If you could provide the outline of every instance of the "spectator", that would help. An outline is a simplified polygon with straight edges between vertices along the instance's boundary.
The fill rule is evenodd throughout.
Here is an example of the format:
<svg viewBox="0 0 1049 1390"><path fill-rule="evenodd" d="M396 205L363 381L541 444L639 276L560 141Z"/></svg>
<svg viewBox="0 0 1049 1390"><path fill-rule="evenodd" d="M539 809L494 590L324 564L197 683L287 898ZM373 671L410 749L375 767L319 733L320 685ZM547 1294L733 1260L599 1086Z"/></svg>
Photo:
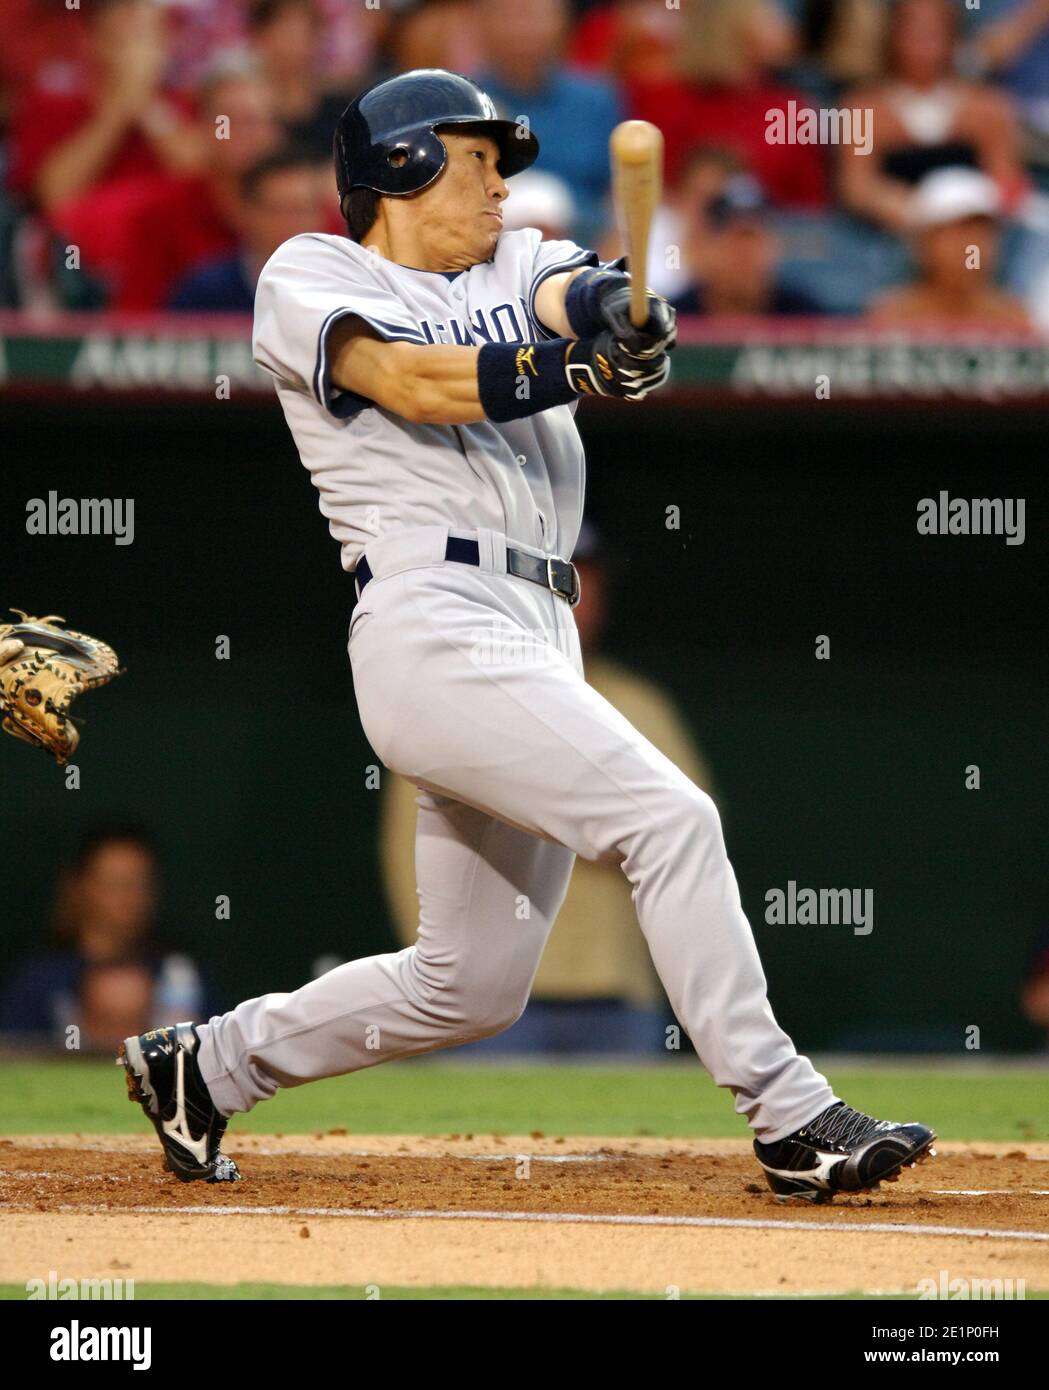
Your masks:
<svg viewBox="0 0 1049 1390"><path fill-rule="evenodd" d="M475 23L486 55L485 67L478 79L509 119L525 118L540 141L539 169L558 175L572 191L577 207L576 238L588 245L604 230L605 214L603 203L610 181L608 142L612 130L622 116L617 92L610 82L571 70L563 60L569 17L564 0L536 0L525 6L518 0L478 0Z"/></svg>
<svg viewBox="0 0 1049 1390"><path fill-rule="evenodd" d="M870 112L873 152L862 156L846 145L839 148L840 188L845 204L851 210L897 233L909 227L913 187L933 169L962 165L981 169L999 183L1005 209L1011 212L1026 188L1026 178L1020 162L1016 121L1008 98L991 87L959 79L954 70L958 33L958 10L951 0L899 0L891 9L886 44L886 70L883 80L872 87L852 91L845 100L849 107Z"/></svg>
<svg viewBox="0 0 1049 1390"><path fill-rule="evenodd" d="M589 8L575 26L568 51L569 60L575 65L590 72L612 74L619 82L636 79L666 80L675 74L676 47L680 39L680 9L667 5L665 0L614 0L614 3L600 3Z"/></svg>
<svg viewBox="0 0 1049 1390"><path fill-rule="evenodd" d="M509 186L509 195L503 206L503 231L510 231L525 228L534 228L540 231L544 240L556 240L569 238L575 215L575 207L571 192L563 181L555 175L531 168L514 177Z"/></svg>
<svg viewBox="0 0 1049 1390"><path fill-rule="evenodd" d="M241 50L250 45L249 16L253 0L162 0L171 17L172 39L172 79L181 89L196 90L205 79L216 54ZM316 0L321 18L318 73L326 90L363 86L377 59L378 51L391 22L393 5L364 0L350 5L346 0Z"/></svg>
<svg viewBox="0 0 1049 1390"><path fill-rule="evenodd" d="M880 57L884 44L886 8L882 0L803 0L799 7L799 58L791 67L791 77L815 99L817 105L837 104L844 87L876 79L880 74Z"/></svg>
<svg viewBox="0 0 1049 1390"><path fill-rule="evenodd" d="M171 183L139 206L125 236L125 262L116 297L117 307L136 311L163 307L181 278L191 269L237 248L241 182L244 172L279 145L281 132L275 117L272 89L254 63L244 58L227 58L217 67L201 93L201 121L210 136L205 142L206 162L201 174Z"/></svg>
<svg viewBox="0 0 1049 1390"><path fill-rule="evenodd" d="M748 174L735 174L706 205L700 218L687 232L682 254L693 283L672 301L680 313L759 316L818 315L821 307L801 291L792 290L778 283L776 270L780 252L779 238L768 225L769 204L759 183Z"/></svg>
<svg viewBox="0 0 1049 1390"><path fill-rule="evenodd" d="M732 151L696 144L684 155L677 182L666 190L665 197L654 215L650 236L646 284L671 300L684 293L692 279L683 249L692 237L707 225L707 208L731 176L743 172L740 163ZM618 229L610 229L598 246L602 260L613 261L624 253L623 241Z"/></svg>
<svg viewBox="0 0 1049 1390"><path fill-rule="evenodd" d="M993 180L979 171L961 167L935 170L924 178L915 193L911 219L915 226L919 278L915 284L889 292L875 304L871 317L877 326L904 327L922 325L1029 331L1031 324L1022 302L993 284L998 245L998 221L1001 205L1000 190Z"/></svg>
<svg viewBox="0 0 1049 1390"><path fill-rule="evenodd" d="M665 1053L665 1002L633 910L630 884L617 865L577 859L568 891L540 963L529 1003L521 1019L503 1034L468 1046L483 1053L536 1052ZM609 604L609 578L594 529L585 522L573 558L581 574L582 596L574 612L589 683L627 717L698 786L710 790L710 774L674 703L652 682L605 656L599 646ZM417 790L401 776L390 778L382 803L381 848L386 887L397 936L405 946L414 941L419 923L413 859Z"/></svg>
<svg viewBox="0 0 1049 1390"><path fill-rule="evenodd" d="M476 0L413 0L398 17L392 36L393 71L407 71L418 68L439 67L458 72L468 73L476 70L482 62L483 51L475 20Z"/></svg>
<svg viewBox="0 0 1049 1390"><path fill-rule="evenodd" d="M275 113L289 141L310 151L320 160L331 160L334 126L350 97L323 91L319 76L319 54L324 31L323 14L318 0L252 0L249 16L249 29L254 49L274 93Z"/></svg>
<svg viewBox="0 0 1049 1390"><path fill-rule="evenodd" d="M822 209L827 203L827 183L823 153L818 146L794 142L772 143L767 139L769 111L786 110L791 99L804 108L804 94L774 78L773 71L789 62L795 51L794 30L770 0L706 0L682 9L683 38L678 59L678 76L658 79L631 79L626 84L630 115L655 122L663 130L666 142L666 174L671 185L679 178L686 153L699 141L727 148L759 179L775 206L796 209Z"/></svg>
<svg viewBox="0 0 1049 1390"><path fill-rule="evenodd" d="M199 134L190 121L187 104L163 87L168 44L163 14L153 0L98 0L87 23L87 62L63 87L37 86L28 93L14 121L9 183L12 190L30 198L59 225L86 221L88 211L96 212L90 223L105 235L122 210L121 199L140 188L147 177L198 168L203 155ZM88 206L94 194L96 208Z"/></svg>
<svg viewBox="0 0 1049 1390"><path fill-rule="evenodd" d="M0 125L5 124L13 108L17 108L28 92L37 87L43 90L57 90L77 80L79 67L87 57L84 16L81 10L55 4L50 0L0 0L0 32L5 37L0 49Z"/></svg>
<svg viewBox="0 0 1049 1390"><path fill-rule="evenodd" d="M238 248L194 268L179 282L168 306L178 311L251 313L254 306L255 287L262 267L277 248L292 237L302 233L327 229L327 209L321 197L315 161L307 151L292 148L277 151L257 163L243 175L237 221L241 233Z"/></svg>
<svg viewBox="0 0 1049 1390"><path fill-rule="evenodd" d="M165 953L155 939L158 892L156 852L151 837L138 827L115 825L89 831L61 875L52 916L53 947L24 961L0 998L0 1032L71 1047L112 1051L123 1038L146 1027L155 1013L173 1009L181 1019L205 1016L210 1008L197 967L185 955Z"/></svg>
<svg viewBox="0 0 1049 1390"><path fill-rule="evenodd" d="M1044 1049L1049 1051L1049 931L1042 936L1029 973L1022 987L1020 996L1021 1008L1026 1018L1042 1032Z"/></svg>
<svg viewBox="0 0 1049 1390"><path fill-rule="evenodd" d="M967 54L977 72L996 79L1013 99L1028 136L1027 158L1043 167L1049 166L1049 0L981 0L979 7L969 13L970 22L978 26Z"/></svg>

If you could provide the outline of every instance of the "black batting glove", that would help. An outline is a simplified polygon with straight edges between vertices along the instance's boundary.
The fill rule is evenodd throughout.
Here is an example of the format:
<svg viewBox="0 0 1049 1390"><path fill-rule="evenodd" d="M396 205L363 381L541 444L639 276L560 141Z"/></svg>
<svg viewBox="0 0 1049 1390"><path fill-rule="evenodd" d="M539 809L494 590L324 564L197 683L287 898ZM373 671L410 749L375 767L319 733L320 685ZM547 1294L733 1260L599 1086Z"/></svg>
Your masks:
<svg viewBox="0 0 1049 1390"><path fill-rule="evenodd" d="M635 327L630 317L630 304L631 294L629 284L623 284L607 290L601 295L600 308L602 319L614 336L632 356L644 359L653 358L672 350L676 344L676 311L664 297L650 290L646 291L647 319L641 327Z"/></svg>
<svg viewBox="0 0 1049 1390"><path fill-rule="evenodd" d="M664 384L669 375L670 364L666 353L661 351L644 358L630 353L607 329L593 338L570 342L565 352L565 369L568 382L576 394L612 396L632 401L642 400L651 391Z"/></svg>

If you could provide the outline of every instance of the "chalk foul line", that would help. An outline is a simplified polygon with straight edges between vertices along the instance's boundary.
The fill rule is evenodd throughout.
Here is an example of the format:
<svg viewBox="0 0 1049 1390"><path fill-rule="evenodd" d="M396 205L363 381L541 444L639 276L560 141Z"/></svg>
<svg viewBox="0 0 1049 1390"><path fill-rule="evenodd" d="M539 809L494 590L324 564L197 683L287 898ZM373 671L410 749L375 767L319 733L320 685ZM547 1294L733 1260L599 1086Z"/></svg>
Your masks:
<svg viewBox="0 0 1049 1390"><path fill-rule="evenodd" d="M908 1223L771 1219L511 1211L502 1210L440 1211L419 1209L339 1208L284 1206L181 1206L138 1205L114 1207L106 1204L55 1204L48 1212L61 1214L270 1216L354 1219L479 1221L660 1227L820 1231L973 1238L1049 1243L1049 1233L1002 1229L934 1226ZM0 1203L0 1210L26 1210L18 1204Z"/></svg>

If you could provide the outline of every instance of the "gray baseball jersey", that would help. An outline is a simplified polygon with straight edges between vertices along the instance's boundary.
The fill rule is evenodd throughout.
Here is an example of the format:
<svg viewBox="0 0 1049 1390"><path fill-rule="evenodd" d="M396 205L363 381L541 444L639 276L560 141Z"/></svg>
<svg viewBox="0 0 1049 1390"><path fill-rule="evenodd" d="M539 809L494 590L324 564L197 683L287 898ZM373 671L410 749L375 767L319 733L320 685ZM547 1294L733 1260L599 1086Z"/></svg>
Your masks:
<svg viewBox="0 0 1049 1390"><path fill-rule="evenodd" d="M457 528L492 528L522 543L569 558L577 539L584 503L584 454L574 420L575 403L504 424L432 425L412 423L332 383L325 348L326 335L338 318L356 314L386 340L425 344L523 343L556 337L535 315L535 293L549 275L598 262L596 254L567 241L543 242L535 229L502 233L493 259L458 273L415 270L393 263L343 237L307 233L284 243L265 266L256 291L254 357L276 377L277 391L301 457L319 491L321 509L342 549L343 566L352 571L364 546L379 534L443 522Z"/></svg>
<svg viewBox="0 0 1049 1390"><path fill-rule="evenodd" d="M284 244L264 269L257 295L255 353L273 375L289 424L350 570L365 545L372 575L352 616L348 649L362 726L380 761L419 786L415 869L421 910L418 941L407 949L349 962L296 990L246 1001L200 1028L200 1072L223 1114L246 1110L278 1089L489 1035L511 1024L525 1005L545 941L563 899L575 854L618 865L631 881L639 921L669 999L704 1064L762 1138L782 1138L835 1100L826 1079L793 1046L774 1018L713 802L585 681L573 610L550 590L507 573L508 545L569 556L577 538L583 499L583 457L570 406L555 407L511 424L420 426L334 386L326 361L325 334L338 317L356 313L387 339L418 343L521 342L554 336L536 317L535 291L546 275L598 261L594 254L527 230L501 235L493 259L457 274L425 272L391 263L340 237L304 235ZM451 531L477 536L478 566L446 559Z"/></svg>

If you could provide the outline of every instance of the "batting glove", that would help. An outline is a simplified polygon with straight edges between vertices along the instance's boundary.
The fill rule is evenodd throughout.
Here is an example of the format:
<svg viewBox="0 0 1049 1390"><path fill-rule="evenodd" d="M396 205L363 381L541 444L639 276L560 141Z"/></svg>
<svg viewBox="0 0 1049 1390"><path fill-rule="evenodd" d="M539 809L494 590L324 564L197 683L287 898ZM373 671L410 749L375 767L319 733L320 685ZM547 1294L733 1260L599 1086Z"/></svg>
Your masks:
<svg viewBox="0 0 1049 1390"><path fill-rule="evenodd" d="M672 351L676 343L676 311L664 297L652 291L645 292L649 316L641 327L635 327L630 318L630 287L626 284L605 292L601 297L600 310L603 320L624 349L634 357L645 359L654 358L665 352Z"/></svg>
<svg viewBox="0 0 1049 1390"><path fill-rule="evenodd" d="M665 352L645 358L629 353L610 331L604 331L595 338L571 342L566 351L565 366L568 382L577 394L594 394L638 401L665 382L669 376L670 362Z"/></svg>

